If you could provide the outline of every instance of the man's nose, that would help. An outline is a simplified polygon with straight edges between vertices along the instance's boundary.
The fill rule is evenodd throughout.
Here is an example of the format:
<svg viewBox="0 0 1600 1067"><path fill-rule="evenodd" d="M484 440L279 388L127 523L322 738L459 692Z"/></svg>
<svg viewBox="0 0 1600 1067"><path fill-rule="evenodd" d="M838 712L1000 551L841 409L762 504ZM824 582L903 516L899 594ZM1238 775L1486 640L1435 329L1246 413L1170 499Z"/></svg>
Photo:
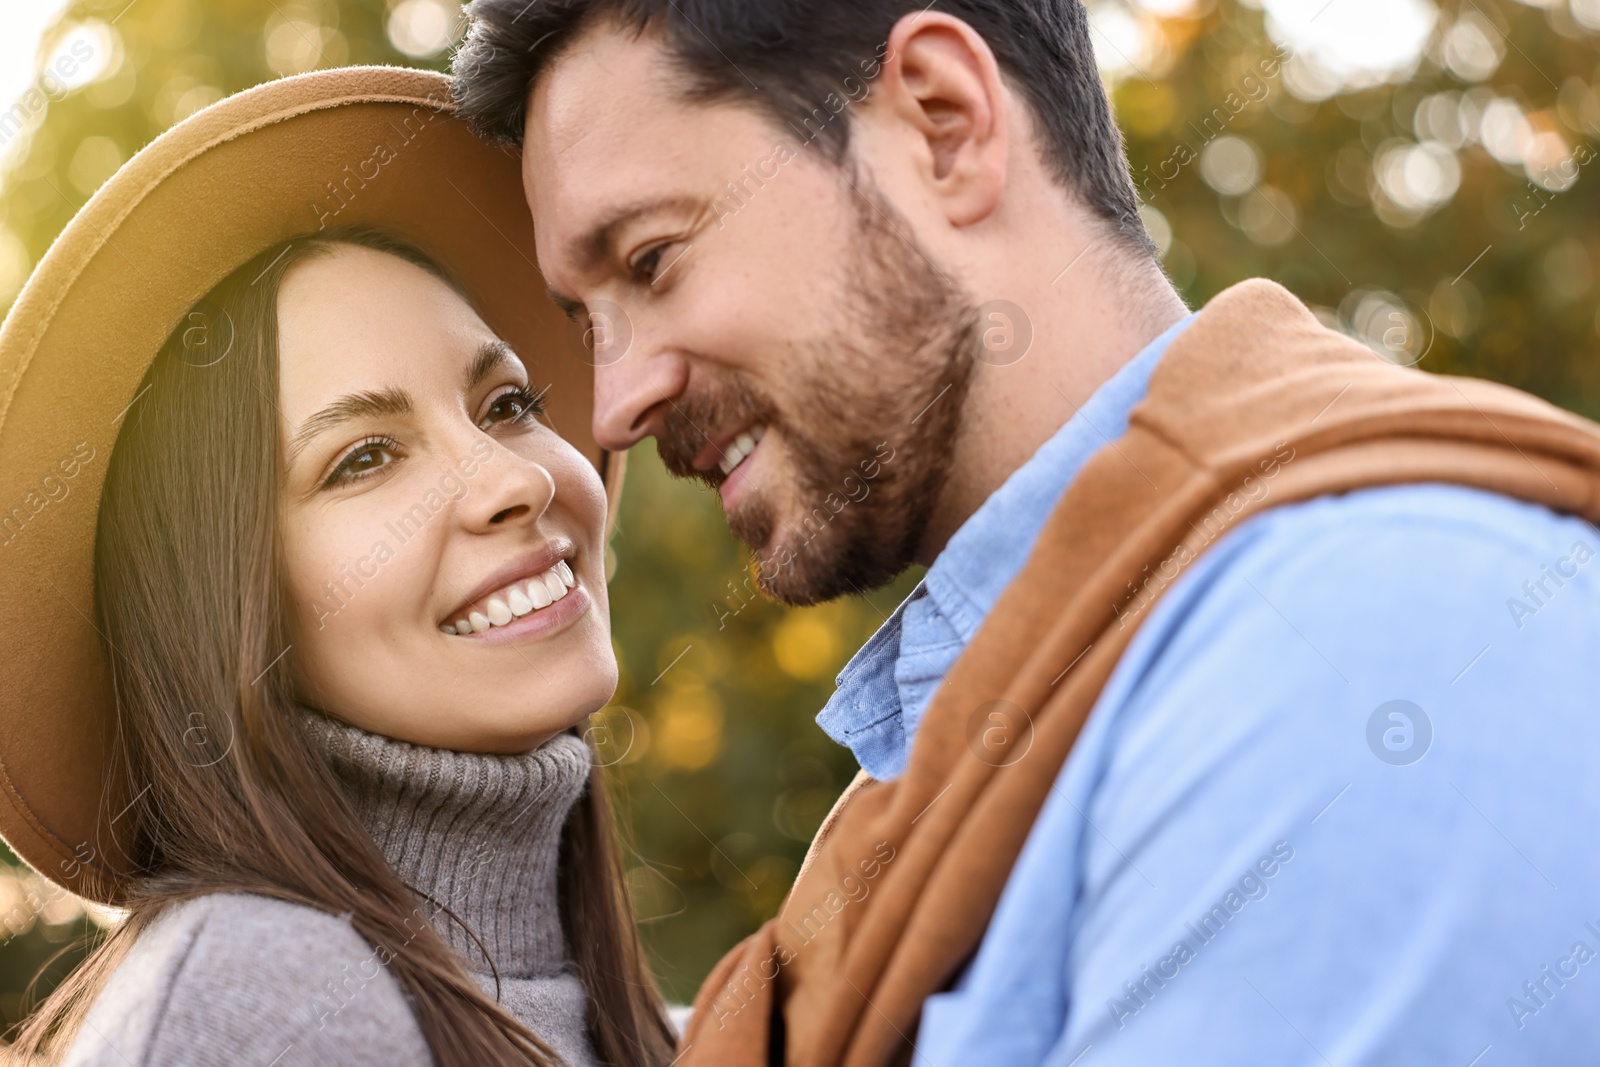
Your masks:
<svg viewBox="0 0 1600 1067"><path fill-rule="evenodd" d="M661 412L669 402L683 393L688 383L688 364L679 356L663 353L647 356L633 351L610 363L596 367L593 430L597 443L611 451L623 451L659 430Z"/></svg>

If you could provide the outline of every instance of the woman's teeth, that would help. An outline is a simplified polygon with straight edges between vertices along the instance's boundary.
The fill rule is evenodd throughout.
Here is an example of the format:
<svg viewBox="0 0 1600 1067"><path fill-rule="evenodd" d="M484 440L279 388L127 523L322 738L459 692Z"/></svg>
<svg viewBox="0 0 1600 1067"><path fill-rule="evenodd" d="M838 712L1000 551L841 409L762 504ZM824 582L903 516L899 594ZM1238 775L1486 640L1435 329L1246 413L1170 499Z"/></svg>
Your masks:
<svg viewBox="0 0 1600 1067"><path fill-rule="evenodd" d="M727 449L720 464L720 468L724 476L728 475L754 450L766 431L765 425L757 425L748 431L741 433Z"/></svg>
<svg viewBox="0 0 1600 1067"><path fill-rule="evenodd" d="M443 634L459 636L485 632L497 626L504 626L517 619L547 607L566 596L578 583L567 561L560 561L553 567L533 578L512 585L490 596L480 609L471 611L454 622L441 625L440 630Z"/></svg>

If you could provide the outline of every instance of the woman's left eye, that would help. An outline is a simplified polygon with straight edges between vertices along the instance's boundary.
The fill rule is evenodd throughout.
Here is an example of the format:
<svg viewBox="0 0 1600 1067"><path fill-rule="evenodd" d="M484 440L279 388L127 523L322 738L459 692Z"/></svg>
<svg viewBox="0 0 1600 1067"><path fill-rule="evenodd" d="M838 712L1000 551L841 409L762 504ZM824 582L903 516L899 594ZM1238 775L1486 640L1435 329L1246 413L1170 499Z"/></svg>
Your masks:
<svg viewBox="0 0 1600 1067"><path fill-rule="evenodd" d="M374 438L359 444L335 466L324 483L324 489L356 481L373 474L394 461L397 443L389 438Z"/></svg>
<svg viewBox="0 0 1600 1067"><path fill-rule="evenodd" d="M544 402L547 391L542 389L535 393L524 387L513 387L495 397L479 424L480 429L487 430L500 423L514 423L526 421L544 414L545 410Z"/></svg>

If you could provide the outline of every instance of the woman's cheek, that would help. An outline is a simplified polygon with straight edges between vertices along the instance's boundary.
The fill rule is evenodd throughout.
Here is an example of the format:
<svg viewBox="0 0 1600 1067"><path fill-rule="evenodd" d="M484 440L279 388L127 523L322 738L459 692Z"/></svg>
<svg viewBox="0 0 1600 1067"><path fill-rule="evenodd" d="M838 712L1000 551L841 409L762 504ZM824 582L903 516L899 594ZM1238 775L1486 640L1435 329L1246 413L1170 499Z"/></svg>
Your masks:
<svg viewBox="0 0 1600 1067"><path fill-rule="evenodd" d="M604 483L595 469L577 450L563 442L559 459L547 459L543 461L551 472L556 486L556 502L563 503L579 521L584 535L596 547L603 536L607 503Z"/></svg>
<svg viewBox="0 0 1600 1067"><path fill-rule="evenodd" d="M294 598L297 685L302 698L368 728L384 729L383 712L412 689L415 678L405 679L420 666L415 634L422 634L417 604L426 604L431 562L439 556L436 542L444 525L437 521L402 530L381 518L386 513L375 498L371 507L354 507L355 501L342 501L329 511L286 532L285 544L288 584Z"/></svg>
<svg viewBox="0 0 1600 1067"><path fill-rule="evenodd" d="M318 517L320 521L302 521L286 532L286 554L291 586L295 599L295 615L301 639L308 644L343 628L359 611L362 602L373 598L398 555L394 537L383 530L383 523L357 509L335 508L336 513Z"/></svg>

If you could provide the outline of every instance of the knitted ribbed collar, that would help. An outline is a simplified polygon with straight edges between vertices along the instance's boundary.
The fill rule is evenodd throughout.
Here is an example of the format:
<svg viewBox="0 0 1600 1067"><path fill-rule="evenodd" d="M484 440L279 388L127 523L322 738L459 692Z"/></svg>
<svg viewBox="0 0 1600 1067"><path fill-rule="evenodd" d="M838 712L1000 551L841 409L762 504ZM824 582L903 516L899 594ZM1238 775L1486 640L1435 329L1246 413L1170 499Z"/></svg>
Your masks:
<svg viewBox="0 0 1600 1067"><path fill-rule="evenodd" d="M302 715L310 737L327 752L361 819L390 864L407 884L449 907L478 934L503 979L557 974L569 964L559 913L557 871L562 827L587 781L592 759L584 741L566 732L527 753L508 755L478 754L417 746L360 729L308 710ZM490 971L481 951L459 926L423 903L434 926L472 971Z"/></svg>

